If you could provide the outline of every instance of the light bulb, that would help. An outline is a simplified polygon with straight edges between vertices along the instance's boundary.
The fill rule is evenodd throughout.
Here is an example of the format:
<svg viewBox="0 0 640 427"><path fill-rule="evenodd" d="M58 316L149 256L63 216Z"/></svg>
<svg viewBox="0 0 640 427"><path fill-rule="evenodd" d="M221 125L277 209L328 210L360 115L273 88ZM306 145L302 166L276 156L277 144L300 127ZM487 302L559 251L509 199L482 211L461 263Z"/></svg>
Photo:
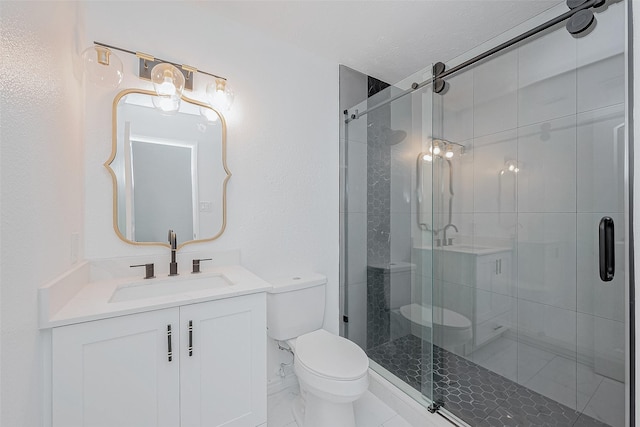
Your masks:
<svg viewBox="0 0 640 427"><path fill-rule="evenodd" d="M511 171L514 171L515 167L513 164L509 164L508 168L510 172Z"/></svg>
<svg viewBox="0 0 640 427"><path fill-rule="evenodd" d="M445 157L449 159L453 158L454 154L453 150L451 148L447 148L447 149L445 153Z"/></svg>
<svg viewBox="0 0 640 427"><path fill-rule="evenodd" d="M423 160L426 161L431 162L433 158L432 157L432 156L428 154L424 154L423 156Z"/></svg>
<svg viewBox="0 0 640 427"><path fill-rule="evenodd" d="M152 97L152 101L155 108L159 110L165 114L174 114L179 110L180 106L180 98L174 97L160 96Z"/></svg>
<svg viewBox="0 0 640 427"><path fill-rule="evenodd" d="M168 63L162 63L155 65L151 72L151 80L158 96L165 97L172 97L181 98L185 85L185 79L183 73L176 67Z"/></svg>
<svg viewBox="0 0 640 427"><path fill-rule="evenodd" d="M438 146L440 145L436 145L433 147L433 151L432 151L434 155L439 155L441 151L440 147Z"/></svg>
<svg viewBox="0 0 640 427"><path fill-rule="evenodd" d="M87 80L99 86L111 88L117 88L123 80L123 66L121 60L109 49L105 47L95 45L84 50L81 56L82 57L84 72Z"/></svg>
<svg viewBox="0 0 640 427"><path fill-rule="evenodd" d="M233 103L234 97L233 91L225 79L219 78L207 85L206 92L210 105L214 108L220 111L228 111Z"/></svg>
<svg viewBox="0 0 640 427"><path fill-rule="evenodd" d="M517 173L519 172L519 168L515 167L517 168L514 168L514 172Z"/></svg>
<svg viewBox="0 0 640 427"><path fill-rule="evenodd" d="M176 88L174 84L169 71L164 72L170 74L165 76L163 82L157 86L157 92L159 96L168 96L170 97L176 95Z"/></svg>

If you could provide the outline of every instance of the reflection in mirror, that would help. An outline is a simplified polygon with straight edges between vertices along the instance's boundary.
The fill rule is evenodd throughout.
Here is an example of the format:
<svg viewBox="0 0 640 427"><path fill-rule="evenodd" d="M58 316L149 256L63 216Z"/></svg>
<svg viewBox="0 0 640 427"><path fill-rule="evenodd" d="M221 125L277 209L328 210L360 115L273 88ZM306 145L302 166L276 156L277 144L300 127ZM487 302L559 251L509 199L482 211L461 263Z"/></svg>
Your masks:
<svg viewBox="0 0 640 427"><path fill-rule="evenodd" d="M206 104L183 97L178 112L171 114L163 113L154 107L155 94L148 91L134 89L123 91L115 97L113 108L113 145L111 157L105 164L114 180L114 227L117 235L128 243L167 245L167 231L172 228L176 233L181 247L188 243L213 240L221 235L226 225L226 184L231 175L226 165L226 127L223 117Z"/></svg>

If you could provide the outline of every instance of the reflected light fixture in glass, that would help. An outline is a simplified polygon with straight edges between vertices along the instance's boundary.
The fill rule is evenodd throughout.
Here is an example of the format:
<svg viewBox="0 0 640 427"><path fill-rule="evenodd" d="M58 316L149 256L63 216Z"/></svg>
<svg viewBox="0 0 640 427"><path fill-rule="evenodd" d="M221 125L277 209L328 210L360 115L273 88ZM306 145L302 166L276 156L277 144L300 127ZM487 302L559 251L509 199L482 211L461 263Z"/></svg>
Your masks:
<svg viewBox="0 0 640 427"><path fill-rule="evenodd" d="M454 157L454 152L452 147L451 146L447 146L445 153L445 157L448 159L450 159Z"/></svg>

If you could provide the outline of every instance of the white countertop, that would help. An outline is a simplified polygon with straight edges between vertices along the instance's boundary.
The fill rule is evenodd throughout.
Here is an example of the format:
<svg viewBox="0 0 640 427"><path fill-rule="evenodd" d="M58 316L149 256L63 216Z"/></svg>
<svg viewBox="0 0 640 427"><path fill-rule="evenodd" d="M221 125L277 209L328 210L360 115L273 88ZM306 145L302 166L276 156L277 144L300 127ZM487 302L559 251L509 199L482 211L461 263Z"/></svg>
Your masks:
<svg viewBox="0 0 640 427"><path fill-rule="evenodd" d="M85 280L88 276L85 270L89 268L87 263L74 269L40 289L40 328L48 328L160 309L262 292L270 288L270 284L240 265L210 266L206 272L195 275L187 273L172 277L161 276L143 281L140 276L122 277L93 281ZM185 283L195 279L205 282L208 277L219 278L222 274L230 284L208 289L177 291L170 294L115 302L110 302L115 290L131 284L147 286L173 284L179 289L181 283Z"/></svg>

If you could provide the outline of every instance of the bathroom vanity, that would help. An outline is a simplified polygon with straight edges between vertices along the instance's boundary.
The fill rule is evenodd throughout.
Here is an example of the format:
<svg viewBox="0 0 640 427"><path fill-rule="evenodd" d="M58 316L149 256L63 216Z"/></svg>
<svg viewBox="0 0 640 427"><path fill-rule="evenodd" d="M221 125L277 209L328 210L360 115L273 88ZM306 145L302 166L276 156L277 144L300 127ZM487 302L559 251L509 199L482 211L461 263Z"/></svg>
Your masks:
<svg viewBox="0 0 640 427"><path fill-rule="evenodd" d="M440 267L434 274L434 280L439 281L434 293L445 307L469 318L473 325L473 341L466 344L464 352L467 354L480 347L509 330L512 321L513 287L514 282L512 262L512 249L507 247L460 244L438 248L432 253ZM418 259L428 261L427 265L431 265L432 247L415 247L414 254Z"/></svg>
<svg viewBox="0 0 640 427"><path fill-rule="evenodd" d="M50 332L52 427L90 426L94 427L259 426L266 423L266 307L265 290L271 286L239 265L211 267L205 273L192 275L187 272L177 277L148 279L126 277L92 280L91 263L85 264L41 289L41 327ZM64 302L64 293L70 297Z"/></svg>

